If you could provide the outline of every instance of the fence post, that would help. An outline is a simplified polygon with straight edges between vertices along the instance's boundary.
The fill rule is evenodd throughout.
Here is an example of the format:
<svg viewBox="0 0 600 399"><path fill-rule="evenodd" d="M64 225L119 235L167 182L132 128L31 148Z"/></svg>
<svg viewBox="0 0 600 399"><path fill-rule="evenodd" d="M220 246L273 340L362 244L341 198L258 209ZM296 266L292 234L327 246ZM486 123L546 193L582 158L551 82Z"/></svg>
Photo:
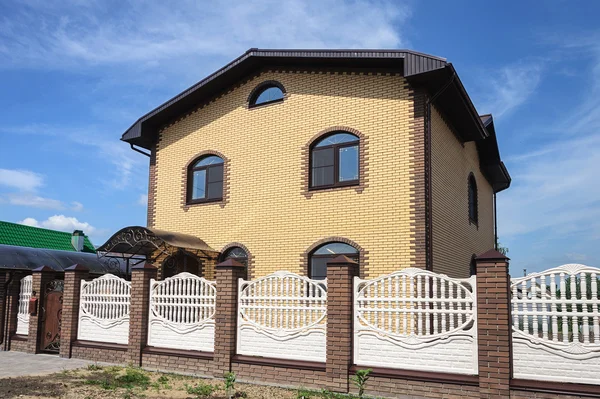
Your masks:
<svg viewBox="0 0 600 399"><path fill-rule="evenodd" d="M71 357L72 342L77 339L80 303L81 281L86 280L89 276L89 271L86 267L76 264L65 270L63 299L62 318L60 345L60 357L67 358Z"/></svg>
<svg viewBox="0 0 600 399"><path fill-rule="evenodd" d="M131 288L129 320L128 355L129 363L134 366L141 366L142 362L142 349L146 346L147 340L149 309L150 279L156 279L157 275L157 268L148 263L135 266L131 269Z"/></svg>
<svg viewBox="0 0 600 399"><path fill-rule="evenodd" d="M31 353L37 353L41 350L39 347L42 327L45 292L47 284L55 278L55 270L47 266L42 266L32 271L32 299L34 296L38 298L37 307L35 311L35 315L30 315L29 321L28 342L27 340L26 352Z"/></svg>
<svg viewBox="0 0 600 399"><path fill-rule="evenodd" d="M214 376L220 378L225 373L231 371L231 367L232 359L236 352L237 321L238 283L240 278L246 278L246 267L233 259L229 259L216 265L216 287L217 291L216 298L215 331L214 366Z"/></svg>
<svg viewBox="0 0 600 399"><path fill-rule="evenodd" d="M340 255L327 263L327 346L326 369L327 382L331 390L345 393L349 392L349 371L353 361L352 349L353 345L353 331L352 327L353 307L353 279L357 274L358 264L344 255Z"/></svg>
<svg viewBox="0 0 600 399"><path fill-rule="evenodd" d="M10 275L9 272L2 272L0 275L0 343L4 343L4 335L6 327L5 323L9 323L6 317L5 317L7 306L6 307L8 300L8 296L6 292L8 289L7 282Z"/></svg>
<svg viewBox="0 0 600 399"><path fill-rule="evenodd" d="M6 300L7 302L5 306L6 310L5 323L7 323L6 330L6 335L4 338L3 350L10 350L12 337L16 334L17 328L18 313L20 289L20 281L25 275L19 272L12 272L12 280L11 281L7 288L7 295ZM7 272L7 282L9 279L8 274L11 272Z"/></svg>
<svg viewBox="0 0 600 399"><path fill-rule="evenodd" d="M480 398L510 398L511 356L510 286L509 265L509 258L495 250L490 250L476 258L477 276L477 313L479 381Z"/></svg>

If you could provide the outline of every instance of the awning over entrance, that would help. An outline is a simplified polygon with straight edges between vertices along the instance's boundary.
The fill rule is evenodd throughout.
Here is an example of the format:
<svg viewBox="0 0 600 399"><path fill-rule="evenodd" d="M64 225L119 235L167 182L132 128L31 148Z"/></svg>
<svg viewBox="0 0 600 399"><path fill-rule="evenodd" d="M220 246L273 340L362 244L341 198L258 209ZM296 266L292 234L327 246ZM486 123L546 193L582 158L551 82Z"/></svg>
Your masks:
<svg viewBox="0 0 600 399"><path fill-rule="evenodd" d="M160 257L172 256L183 251L194 255L201 258L215 258L219 252L213 249L202 240L194 236L138 226L132 226L121 229L106 241L108 242L97 248L98 257L121 258L139 258L144 257L148 262L153 263Z"/></svg>

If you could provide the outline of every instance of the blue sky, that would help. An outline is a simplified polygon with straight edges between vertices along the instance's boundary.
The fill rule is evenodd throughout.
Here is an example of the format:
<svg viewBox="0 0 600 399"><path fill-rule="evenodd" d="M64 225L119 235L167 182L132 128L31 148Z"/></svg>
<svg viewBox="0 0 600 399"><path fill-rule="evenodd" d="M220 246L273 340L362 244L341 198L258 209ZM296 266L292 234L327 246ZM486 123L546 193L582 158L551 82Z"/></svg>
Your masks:
<svg viewBox="0 0 600 399"><path fill-rule="evenodd" d="M252 47L275 48L407 48L448 58L453 63L480 113L493 112L502 155L513 177L513 186L498 196L500 242L509 247L513 276L566 263L583 263L600 267L600 44L600 3L592 1L517 1L487 2L326 0L313 2L260 0L252 2L234 0L210 3L189 1L159 2L72 0L54 1L30 0L14 2L2 0L0 8L0 219L69 231L82 227L97 246L120 227L145 224L148 160L119 141L120 135L140 116Z"/></svg>

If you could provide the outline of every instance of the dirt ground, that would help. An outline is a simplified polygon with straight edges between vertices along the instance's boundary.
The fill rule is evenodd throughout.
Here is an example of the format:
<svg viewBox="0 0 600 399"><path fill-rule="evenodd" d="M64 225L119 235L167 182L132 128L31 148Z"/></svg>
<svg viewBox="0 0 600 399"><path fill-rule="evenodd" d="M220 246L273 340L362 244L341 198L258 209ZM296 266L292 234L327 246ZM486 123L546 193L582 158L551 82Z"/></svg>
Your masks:
<svg viewBox="0 0 600 399"><path fill-rule="evenodd" d="M75 399L97 399L177 398L204 399L202 398L218 399L225 398L224 382L219 380L205 380L198 378L171 374L151 372L138 369L118 367L103 367L91 364L88 368L73 370L66 370L62 372L45 376L8 378L0 379L0 398L7 399L13 398L28 399L56 398ZM235 398L266 399L295 399L304 397L301 392L277 388L235 383ZM306 399L322 397L319 393L317 396L306 395Z"/></svg>

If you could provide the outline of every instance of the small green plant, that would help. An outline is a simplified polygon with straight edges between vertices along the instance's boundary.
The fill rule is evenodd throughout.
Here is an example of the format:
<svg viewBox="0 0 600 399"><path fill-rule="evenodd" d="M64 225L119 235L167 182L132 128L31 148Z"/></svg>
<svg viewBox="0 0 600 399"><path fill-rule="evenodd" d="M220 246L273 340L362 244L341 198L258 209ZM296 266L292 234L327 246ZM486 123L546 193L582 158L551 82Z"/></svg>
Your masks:
<svg viewBox="0 0 600 399"><path fill-rule="evenodd" d="M296 399L312 399L314 393L315 392L304 389L301 389L297 391Z"/></svg>
<svg viewBox="0 0 600 399"><path fill-rule="evenodd" d="M157 382L164 385L168 383L169 380L167 376L166 375L162 375L158 378Z"/></svg>
<svg viewBox="0 0 600 399"><path fill-rule="evenodd" d="M115 378L116 386L121 387L128 388L139 387L143 389L147 389L150 384L150 377L143 372L142 370L128 367L126 370L124 375L119 376Z"/></svg>
<svg viewBox="0 0 600 399"><path fill-rule="evenodd" d="M92 371L98 371L103 369L103 367L95 363L94 364L90 364L87 366L87 370Z"/></svg>
<svg viewBox="0 0 600 399"><path fill-rule="evenodd" d="M363 398L364 393L365 389L366 383L370 377L369 375L372 371L372 369L361 369L356 371L355 375L351 379L352 383L356 386L358 390L358 394L359 398Z"/></svg>
<svg viewBox="0 0 600 399"><path fill-rule="evenodd" d="M211 395L216 389L213 385L201 383L199 383L195 386L185 385L187 393L191 395L196 395L197 398L205 398Z"/></svg>
<svg viewBox="0 0 600 399"><path fill-rule="evenodd" d="M226 394L229 399L231 399L233 395L233 393L235 389L235 384L236 378L235 373L231 372L227 372L229 373L225 373L224 377L225 381L224 380Z"/></svg>

